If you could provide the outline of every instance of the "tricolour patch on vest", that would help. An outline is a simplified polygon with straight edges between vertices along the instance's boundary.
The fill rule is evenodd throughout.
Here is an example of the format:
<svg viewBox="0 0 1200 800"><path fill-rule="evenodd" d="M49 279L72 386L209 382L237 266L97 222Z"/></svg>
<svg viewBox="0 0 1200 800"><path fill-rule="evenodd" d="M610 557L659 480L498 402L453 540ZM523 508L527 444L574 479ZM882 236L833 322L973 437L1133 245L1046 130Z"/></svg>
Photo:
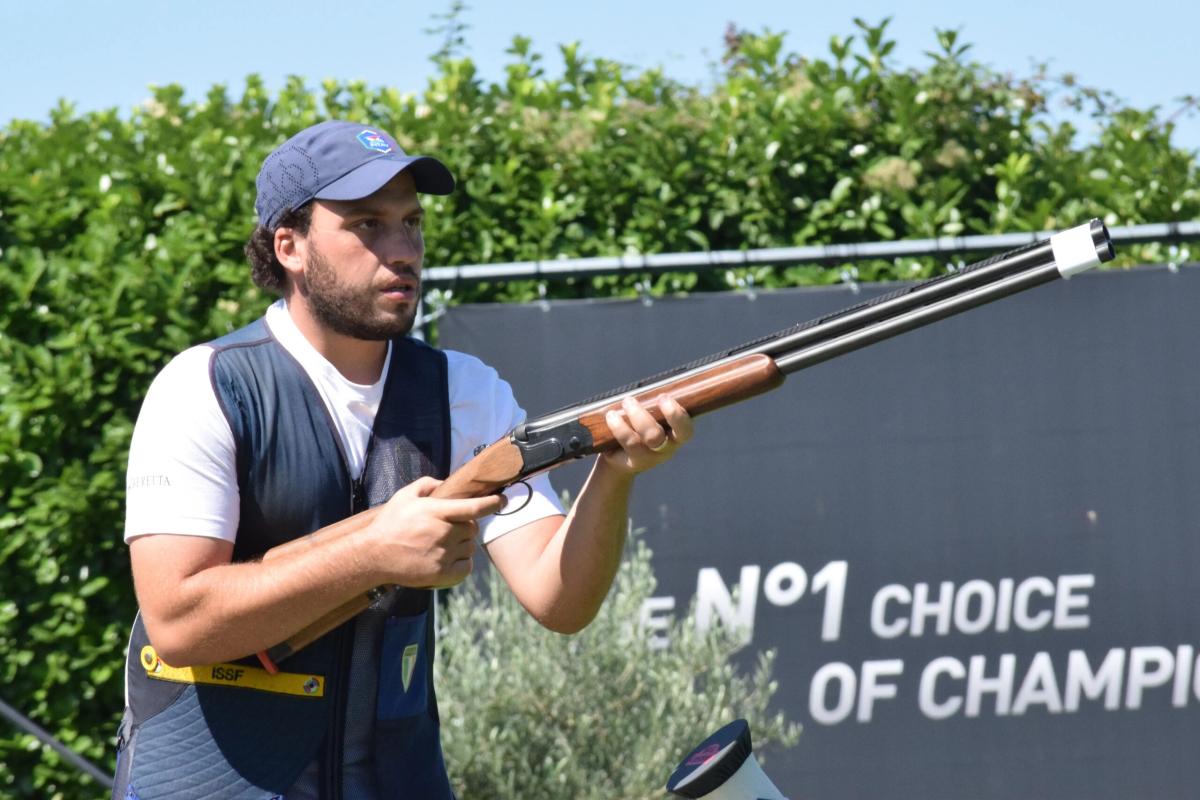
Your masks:
<svg viewBox="0 0 1200 800"><path fill-rule="evenodd" d="M402 658L401 673L402 685L405 692L409 689L416 665L419 648L418 644L414 643L406 646L403 652Z"/></svg>

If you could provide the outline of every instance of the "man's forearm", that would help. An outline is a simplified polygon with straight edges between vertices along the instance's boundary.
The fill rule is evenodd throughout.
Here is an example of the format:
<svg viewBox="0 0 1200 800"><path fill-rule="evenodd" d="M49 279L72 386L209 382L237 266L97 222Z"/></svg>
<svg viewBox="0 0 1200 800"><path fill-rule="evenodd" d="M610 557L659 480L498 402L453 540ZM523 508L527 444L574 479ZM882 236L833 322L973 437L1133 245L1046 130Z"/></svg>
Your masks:
<svg viewBox="0 0 1200 800"><path fill-rule="evenodd" d="M582 629L594 618L607 594L619 565L627 532L629 499L634 477L610 467L602 457L597 462L569 512L534 556L525 560L519 573L506 576L516 595L541 624L560 633L573 633Z"/></svg>
<svg viewBox="0 0 1200 800"><path fill-rule="evenodd" d="M243 657L270 647L353 597L383 582L362 536L350 536L324 547L275 558L269 562L223 563L210 564L180 577L147 571L137 587L144 621L152 642L165 662L179 666L213 663ZM157 547L178 547L180 537L156 536L134 541L134 561L155 559Z"/></svg>
<svg viewBox="0 0 1200 800"><path fill-rule="evenodd" d="M629 502L635 476L615 470L602 457L597 462L563 525L563 545L561 561L564 574L570 576L565 589L575 595L570 600L590 610L587 621L593 617L606 596L619 566L629 525Z"/></svg>

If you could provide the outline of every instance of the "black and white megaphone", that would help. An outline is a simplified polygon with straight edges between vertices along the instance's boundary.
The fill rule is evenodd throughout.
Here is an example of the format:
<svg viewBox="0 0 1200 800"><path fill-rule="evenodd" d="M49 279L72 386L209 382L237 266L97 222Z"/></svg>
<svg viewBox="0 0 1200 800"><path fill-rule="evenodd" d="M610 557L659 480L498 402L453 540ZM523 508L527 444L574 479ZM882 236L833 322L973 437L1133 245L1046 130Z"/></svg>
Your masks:
<svg viewBox="0 0 1200 800"><path fill-rule="evenodd" d="M680 764L671 776L666 786L668 792L678 797L709 800L787 800L764 773L753 755L750 729L746 720L739 719L721 728L698 745Z"/></svg>

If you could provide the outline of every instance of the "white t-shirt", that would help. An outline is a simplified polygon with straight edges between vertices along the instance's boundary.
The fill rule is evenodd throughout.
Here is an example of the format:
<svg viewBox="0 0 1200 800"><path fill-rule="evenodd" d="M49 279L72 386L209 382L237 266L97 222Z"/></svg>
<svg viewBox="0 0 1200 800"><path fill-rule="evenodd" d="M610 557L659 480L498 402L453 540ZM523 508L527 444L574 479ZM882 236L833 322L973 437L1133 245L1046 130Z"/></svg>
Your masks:
<svg viewBox="0 0 1200 800"><path fill-rule="evenodd" d="M213 348L203 344L180 353L156 376L143 403L132 438L127 475L126 542L140 535L160 533L204 536L234 542L239 520L239 494L236 475L235 444L232 431L219 405L208 373ZM267 310L266 323L277 340L298 360L317 388L335 424L352 475L358 476L363 468L366 448L390 363L391 347L379 381L367 386L347 381L302 335L280 299ZM451 431L451 472L468 461L477 449L499 439L524 420L524 411L517 405L509 385L476 357L446 350ZM532 495L519 511L480 520L484 543L530 522L563 512L546 475L531 478ZM508 490L511 509L526 501L527 490L519 485Z"/></svg>

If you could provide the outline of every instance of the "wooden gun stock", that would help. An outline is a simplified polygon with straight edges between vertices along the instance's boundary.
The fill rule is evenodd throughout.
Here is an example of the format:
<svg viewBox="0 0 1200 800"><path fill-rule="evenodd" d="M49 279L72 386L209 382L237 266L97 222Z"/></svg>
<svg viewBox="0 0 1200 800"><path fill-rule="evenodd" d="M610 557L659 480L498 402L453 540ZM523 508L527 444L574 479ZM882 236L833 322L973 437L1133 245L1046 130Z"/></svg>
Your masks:
<svg viewBox="0 0 1200 800"><path fill-rule="evenodd" d="M657 403L661 396L670 395L692 415L697 416L777 388L786 379L769 356L758 354L743 357L688 374L674 382L630 394L661 423L663 419ZM442 482L432 493L433 497L450 498L478 497L500 491L519 480L577 457L574 453L538 470L527 471L520 448L509 435L490 445ZM282 642L258 654L259 660L268 671L277 672L279 662L360 613L385 593L387 589L377 589L355 597L316 620ZM378 512L377 507L359 513L310 534L274 548L264 554L263 561L269 561L299 553L341 537L364 530L371 524ZM624 394L580 416L578 422L591 433L592 443L581 455L615 450L618 446L605 421L607 410L619 408Z"/></svg>

